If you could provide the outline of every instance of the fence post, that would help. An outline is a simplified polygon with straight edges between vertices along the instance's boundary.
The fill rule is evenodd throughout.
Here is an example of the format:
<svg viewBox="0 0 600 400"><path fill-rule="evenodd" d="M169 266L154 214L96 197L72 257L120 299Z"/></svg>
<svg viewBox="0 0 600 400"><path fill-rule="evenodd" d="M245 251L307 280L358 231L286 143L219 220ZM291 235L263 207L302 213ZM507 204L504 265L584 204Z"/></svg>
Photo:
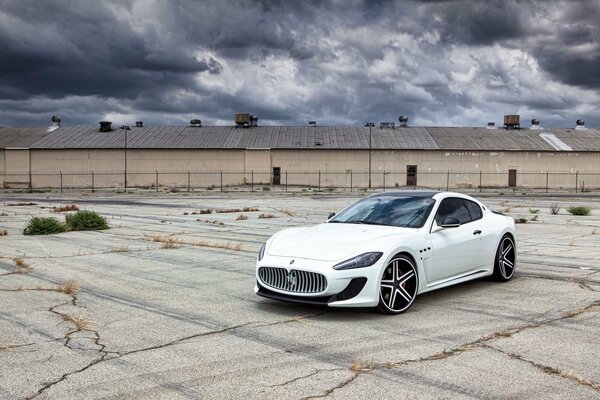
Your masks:
<svg viewBox="0 0 600 400"><path fill-rule="evenodd" d="M548 193L549 175L549 171L547 171L546 176L546 182L545 189L546 193Z"/></svg>
<svg viewBox="0 0 600 400"><path fill-rule="evenodd" d="M384 168L383 175L383 192L385 192L386 188L385 181L385 177L386 173Z"/></svg>
<svg viewBox="0 0 600 400"><path fill-rule="evenodd" d="M158 193L159 189L159 175L157 169L156 171L156 190Z"/></svg>
<svg viewBox="0 0 600 400"><path fill-rule="evenodd" d="M480 169L479 180L479 192L482 192L482 172Z"/></svg>
<svg viewBox="0 0 600 400"><path fill-rule="evenodd" d="M450 172L448 169L447 174L447 180L446 191L450 190L449 189L449 178Z"/></svg>
<svg viewBox="0 0 600 400"><path fill-rule="evenodd" d="M29 173L29 183L28 188L29 186L29 191L33 190L32 189L32 175L30 170Z"/></svg>
<svg viewBox="0 0 600 400"><path fill-rule="evenodd" d="M60 191L62 194L63 190L63 178L62 171L60 171Z"/></svg>
<svg viewBox="0 0 600 400"><path fill-rule="evenodd" d="M221 169L220 174L220 191L223 192L223 172Z"/></svg>
<svg viewBox="0 0 600 400"><path fill-rule="evenodd" d="M285 192L289 191L288 190L288 172L286 169L285 174L285 180L286 178L285 185Z"/></svg>
<svg viewBox="0 0 600 400"><path fill-rule="evenodd" d="M190 173L189 169L187 172L188 188L188 192L192 191L191 190L190 174Z"/></svg>
<svg viewBox="0 0 600 400"><path fill-rule="evenodd" d="M91 171L92 183L92 192L95 192L95 180L94 173L95 172Z"/></svg>
<svg viewBox="0 0 600 400"><path fill-rule="evenodd" d="M318 174L318 192L322 191L321 190L321 172L319 169Z"/></svg>
<svg viewBox="0 0 600 400"><path fill-rule="evenodd" d="M255 191L254 190L254 185L253 170L251 170L251 192Z"/></svg>
<svg viewBox="0 0 600 400"><path fill-rule="evenodd" d="M354 171L350 170L350 192L354 191L353 190L353 172Z"/></svg>
<svg viewBox="0 0 600 400"><path fill-rule="evenodd" d="M124 191L127 192L127 172L125 169L124 174Z"/></svg>
<svg viewBox="0 0 600 400"><path fill-rule="evenodd" d="M578 171L576 171L576 178L575 182L576 180L575 184L576 182L575 187L575 193L579 192L578 191Z"/></svg>

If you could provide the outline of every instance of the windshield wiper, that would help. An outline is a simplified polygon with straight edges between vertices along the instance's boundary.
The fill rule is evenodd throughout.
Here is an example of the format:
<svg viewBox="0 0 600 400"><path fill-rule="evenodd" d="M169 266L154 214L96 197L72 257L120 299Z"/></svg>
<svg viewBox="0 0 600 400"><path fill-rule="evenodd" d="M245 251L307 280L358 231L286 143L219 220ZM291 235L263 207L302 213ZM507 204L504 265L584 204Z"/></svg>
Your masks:
<svg viewBox="0 0 600 400"><path fill-rule="evenodd" d="M354 220L352 221L345 221L348 223L363 224L372 225L376 225L389 226L389 224L381 223L373 221L365 220Z"/></svg>

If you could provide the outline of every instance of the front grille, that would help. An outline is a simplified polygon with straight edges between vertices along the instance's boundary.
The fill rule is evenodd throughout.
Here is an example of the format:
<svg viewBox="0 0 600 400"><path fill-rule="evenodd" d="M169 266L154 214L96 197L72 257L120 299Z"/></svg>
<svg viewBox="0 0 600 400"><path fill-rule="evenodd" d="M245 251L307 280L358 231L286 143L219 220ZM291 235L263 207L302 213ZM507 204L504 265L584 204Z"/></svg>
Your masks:
<svg viewBox="0 0 600 400"><path fill-rule="evenodd" d="M264 284L273 288L295 293L319 293L325 291L327 283L326 277L322 274L304 271L294 270L289 271L284 268L274 267L259 267L259 278Z"/></svg>

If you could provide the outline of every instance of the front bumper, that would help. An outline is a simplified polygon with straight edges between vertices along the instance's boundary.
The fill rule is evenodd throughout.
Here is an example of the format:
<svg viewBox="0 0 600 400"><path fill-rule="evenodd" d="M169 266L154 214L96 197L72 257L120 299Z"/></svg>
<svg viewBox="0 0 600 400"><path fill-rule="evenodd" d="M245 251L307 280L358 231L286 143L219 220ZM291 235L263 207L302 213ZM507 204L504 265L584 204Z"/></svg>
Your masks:
<svg viewBox="0 0 600 400"><path fill-rule="evenodd" d="M314 305L325 305L331 307L376 307L379 302L379 280L383 266L383 260L369 267L337 271L332 268L332 263L303 259L266 256L262 261L257 263L255 293L263 297L279 300ZM298 293L274 288L261 281L258 272L258 268L266 266L284 268L304 271L322 274L327 278L327 286L324 291L317 293Z"/></svg>

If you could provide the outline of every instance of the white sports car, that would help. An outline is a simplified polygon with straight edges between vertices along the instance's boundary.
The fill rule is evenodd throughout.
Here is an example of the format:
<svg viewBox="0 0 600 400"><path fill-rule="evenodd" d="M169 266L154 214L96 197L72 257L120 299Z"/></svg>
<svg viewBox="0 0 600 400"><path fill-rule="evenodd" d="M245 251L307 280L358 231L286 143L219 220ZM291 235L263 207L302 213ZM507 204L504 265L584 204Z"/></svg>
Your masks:
<svg viewBox="0 0 600 400"><path fill-rule="evenodd" d="M376 307L384 313L398 314L407 310L419 294L481 277L492 276L499 281L508 281L513 276L516 265L516 233L514 219L492 211L472 197L458 193L425 191L401 191L380 193L363 198L319 225L284 229L271 237L261 248L257 259L255 292L261 296L273 299L338 307Z"/></svg>

